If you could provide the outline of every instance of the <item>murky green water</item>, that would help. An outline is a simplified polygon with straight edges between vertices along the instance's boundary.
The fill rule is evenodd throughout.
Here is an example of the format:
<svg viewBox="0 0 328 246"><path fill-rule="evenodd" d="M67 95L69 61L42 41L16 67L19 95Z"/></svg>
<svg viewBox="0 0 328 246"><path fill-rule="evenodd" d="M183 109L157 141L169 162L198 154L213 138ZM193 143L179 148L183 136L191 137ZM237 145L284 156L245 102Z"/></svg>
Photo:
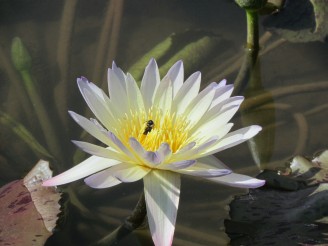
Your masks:
<svg viewBox="0 0 328 246"><path fill-rule="evenodd" d="M125 71L132 67L143 55L160 43L165 46L166 39L173 44L157 59L159 66L165 66L171 58L184 59L186 77L198 69L202 72L203 85L226 78L232 84L242 63L246 33L244 12L231 1L196 1L192 0L170 1L102 1L49 1L4 1L0 1L0 109L2 116L6 113L14 120L24 126L48 153L41 153L40 148L32 148L11 130L12 124L1 123L0 128L0 178L1 184L20 178L41 158L49 160L56 173L67 169L85 157L83 153L77 152L70 139L92 140L89 136L81 135L81 129L68 117L67 110L72 110L81 114L91 116L76 86L76 77L84 76L106 89L106 68L110 66L113 59ZM291 157L297 154L312 156L316 151L325 149L328 145L326 134L328 129L327 121L328 111L327 97L328 81L328 46L322 42L294 43L281 40L279 36L269 34L261 27L262 44L259 73L262 83L259 93L268 93L262 107L254 113L235 117L233 121L238 129L243 123L254 124L265 123L261 145L270 150L265 156L266 167L281 165ZM121 224L133 208L142 190L142 182L121 185L110 189L93 190L79 181L69 186L71 200L68 205L68 213L61 230L46 245L58 245L60 241L68 245L85 245L102 237ZM226 245L230 239L224 234L223 220L228 217L228 205L233 195L244 192L244 190L229 188L190 178L183 178L181 198L174 241L174 245ZM26 90L22 76L13 65L10 54L11 44L14 37L19 37L25 45L32 59L28 71L40 101L33 101ZM255 176L258 170L248 145L244 144L217 154L219 158L235 171ZM141 230L118 245L138 245L136 238L142 238L149 233ZM42 117L46 117L52 129L44 130L38 112L41 105L46 110ZM198 44L190 49L191 43ZM145 242L139 245L149 245Z"/></svg>

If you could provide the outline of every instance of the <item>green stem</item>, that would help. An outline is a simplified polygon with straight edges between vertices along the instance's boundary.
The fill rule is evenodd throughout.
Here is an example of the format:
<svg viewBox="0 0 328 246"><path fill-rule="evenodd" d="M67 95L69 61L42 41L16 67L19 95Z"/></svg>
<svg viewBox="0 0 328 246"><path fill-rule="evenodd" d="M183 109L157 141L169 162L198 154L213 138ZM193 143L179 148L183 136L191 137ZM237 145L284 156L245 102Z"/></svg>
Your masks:
<svg viewBox="0 0 328 246"><path fill-rule="evenodd" d="M34 107L39 121L41 126L42 131L48 146L55 157L59 158L63 157L61 149L58 141L57 140L57 136L52 125L46 109L40 97L39 96L35 87L35 83L32 78L28 70L20 70L21 75L23 79L25 87L33 106Z"/></svg>
<svg viewBox="0 0 328 246"><path fill-rule="evenodd" d="M234 83L234 94L240 94L241 92L252 79L251 78L254 73L255 66L257 62L259 50L259 43L258 12L255 10L246 10L247 30L247 40L244 59L239 71L236 79Z"/></svg>
<svg viewBox="0 0 328 246"><path fill-rule="evenodd" d="M258 12L253 10L246 10L247 30L247 48L256 51L254 52L258 52L259 48L259 37L258 18Z"/></svg>

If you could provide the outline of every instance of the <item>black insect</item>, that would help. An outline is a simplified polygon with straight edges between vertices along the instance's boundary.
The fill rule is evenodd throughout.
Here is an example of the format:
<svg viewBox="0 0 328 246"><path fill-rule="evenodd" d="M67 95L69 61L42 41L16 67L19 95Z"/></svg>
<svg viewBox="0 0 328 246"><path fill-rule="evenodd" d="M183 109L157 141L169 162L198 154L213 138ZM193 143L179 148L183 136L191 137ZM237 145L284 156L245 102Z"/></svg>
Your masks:
<svg viewBox="0 0 328 246"><path fill-rule="evenodd" d="M155 124L154 123L152 120L149 120L146 122L146 126L144 130L143 134L146 135L151 131L152 131L153 128Z"/></svg>

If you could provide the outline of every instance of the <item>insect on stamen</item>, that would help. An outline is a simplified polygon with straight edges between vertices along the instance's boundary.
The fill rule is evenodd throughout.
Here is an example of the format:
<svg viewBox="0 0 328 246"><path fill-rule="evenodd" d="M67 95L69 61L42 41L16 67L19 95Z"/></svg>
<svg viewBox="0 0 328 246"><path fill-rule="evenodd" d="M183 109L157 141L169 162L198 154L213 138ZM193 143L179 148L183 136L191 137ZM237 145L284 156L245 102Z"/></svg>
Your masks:
<svg viewBox="0 0 328 246"><path fill-rule="evenodd" d="M155 124L154 123L152 120L149 120L146 122L146 126L144 130L143 134L146 135L151 131L152 131L153 128Z"/></svg>

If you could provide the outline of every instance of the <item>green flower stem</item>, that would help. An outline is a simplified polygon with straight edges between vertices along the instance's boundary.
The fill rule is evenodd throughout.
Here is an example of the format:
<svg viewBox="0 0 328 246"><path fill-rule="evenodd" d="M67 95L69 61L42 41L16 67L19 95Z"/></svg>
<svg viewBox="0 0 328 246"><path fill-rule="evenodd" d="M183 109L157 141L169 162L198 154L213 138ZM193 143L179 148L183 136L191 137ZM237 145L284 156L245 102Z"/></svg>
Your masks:
<svg viewBox="0 0 328 246"><path fill-rule="evenodd" d="M32 66L32 59L28 51L20 38L17 37L13 39L11 50L11 57L13 64L22 77L24 86L28 96L34 108L44 136L47 144L53 154L57 158L61 161L64 161L60 158L63 158L63 154L53 127L49 118L47 112L41 99L37 91L35 80L34 82L30 73Z"/></svg>
<svg viewBox="0 0 328 246"><path fill-rule="evenodd" d="M0 112L0 123L11 129L12 131L26 143L27 143L30 148L38 155L41 155L45 157L52 158L54 157L44 148L22 124L16 121L9 115L1 111Z"/></svg>
<svg viewBox="0 0 328 246"><path fill-rule="evenodd" d="M255 79L250 79L253 75L255 66L257 62L259 50L259 41L258 18L258 14L257 10L246 10L247 30L247 40L244 59L239 71L236 79L234 83L234 94L240 94L243 89L250 82L257 83ZM250 86L255 87L254 84Z"/></svg>
<svg viewBox="0 0 328 246"><path fill-rule="evenodd" d="M35 109L36 114L40 123L41 127L43 133L48 146L51 150L55 157L61 161L63 160L59 159L63 157L61 148L60 147L59 143L57 140L57 135L54 130L47 112L41 99L39 96L35 87L35 83L32 78L28 70L19 70L20 73L24 82L25 87L33 106Z"/></svg>
<svg viewBox="0 0 328 246"><path fill-rule="evenodd" d="M254 10L246 10L247 30L247 48L255 51L258 52L259 48L259 36L258 17L258 11Z"/></svg>
<svg viewBox="0 0 328 246"><path fill-rule="evenodd" d="M120 226L111 233L95 243L91 245L93 246L110 245L117 245L120 240L121 240L129 234L134 230L136 229L143 223L147 213L146 210L146 206L144 193L142 193L137 204L132 213L124 222L123 225Z"/></svg>

